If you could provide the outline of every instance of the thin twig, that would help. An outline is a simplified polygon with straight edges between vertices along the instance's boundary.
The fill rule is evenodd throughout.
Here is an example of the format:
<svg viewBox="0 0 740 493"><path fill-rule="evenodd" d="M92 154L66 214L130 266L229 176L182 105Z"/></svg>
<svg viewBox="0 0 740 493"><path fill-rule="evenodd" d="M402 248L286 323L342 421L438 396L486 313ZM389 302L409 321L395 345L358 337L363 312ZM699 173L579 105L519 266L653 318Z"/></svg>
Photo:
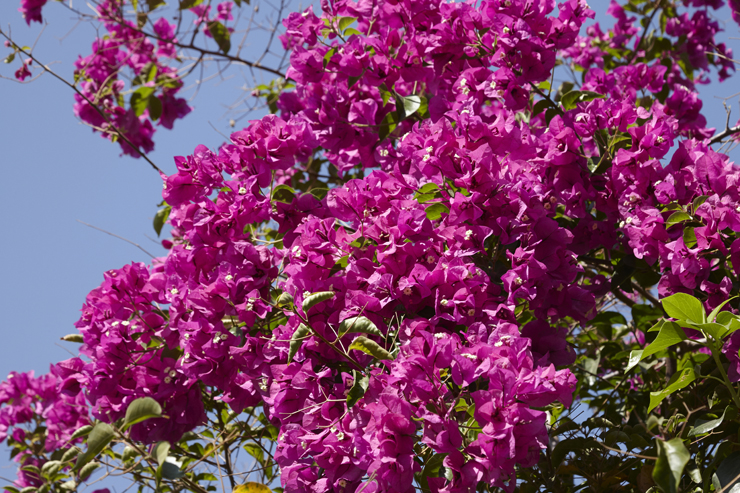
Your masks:
<svg viewBox="0 0 740 493"><path fill-rule="evenodd" d="M162 173L161 169L152 162L145 153L136 146L117 128L103 111L86 96L73 84L54 72L47 66L42 63L30 53L19 46L0 28L0 34L7 40L12 43L14 48L24 54L47 72L72 89L102 116L119 137L151 165L151 167L160 173Z"/></svg>
<svg viewBox="0 0 740 493"><path fill-rule="evenodd" d="M77 222L104 233L122 240L137 247L152 258L156 258L157 257L146 250L140 245L132 241L108 231L95 226L85 222L78 219Z"/></svg>

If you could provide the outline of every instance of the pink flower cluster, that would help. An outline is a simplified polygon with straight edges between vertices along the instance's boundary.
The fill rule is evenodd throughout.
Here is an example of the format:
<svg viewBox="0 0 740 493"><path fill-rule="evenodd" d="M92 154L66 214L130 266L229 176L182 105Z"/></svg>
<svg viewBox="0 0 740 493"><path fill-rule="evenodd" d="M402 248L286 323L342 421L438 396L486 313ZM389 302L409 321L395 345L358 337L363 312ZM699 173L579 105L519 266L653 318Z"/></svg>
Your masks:
<svg viewBox="0 0 740 493"><path fill-rule="evenodd" d="M18 451L14 459L22 467L31 465L39 467L43 465L34 452L34 447L41 441L44 450L48 452L69 447L82 439L71 439L72 433L80 427L89 424L88 407L85 397L78 387L74 390L63 387L63 382L81 366L82 362L77 357L51 366L50 373L36 378L33 371L21 374L13 372L0 385L0 441L12 442ZM41 486L42 480L35 473L25 470L19 469L15 485L21 488L32 486L36 487Z"/></svg>
<svg viewBox="0 0 740 493"><path fill-rule="evenodd" d="M449 3L438 0L400 0L374 4L342 0L324 4L320 18L310 9L286 18L283 45L292 50L289 74L297 86L279 98L280 113L254 121L215 152L199 145L191 156L176 158L177 173L162 178L174 236L169 254L149 268L138 263L107 273L103 284L89 295L79 322L85 360L61 384L72 393L84 387L96 417L110 422L122 416L131 400L148 395L160 402L169 418L136 424L134 435L142 441L173 440L202 423L201 385L238 412L259 404L278 431L276 460L286 492L411 492L421 470L418 455L438 457L444 472L424 479L433 493L468 493L482 483L514 491L517 466L532 466L547 445L546 406L570 405L576 381L568 367L575 359L564 325L591 320L608 292L633 288L609 280L600 266L625 257L654 267L660 294L704 292L708 309L729 298L733 274L740 275L739 170L711 148L692 78L700 83L712 67L724 78L733 66L723 58L702 55L719 28L704 13L680 17L666 28L667 35L691 38L691 54L680 46L653 57L614 59L614 52L631 44L641 53L640 29L616 2L609 9L618 22L606 33L593 24L582 39L578 31L593 14L582 1L555 1L483 0L479 3ZM582 91L552 100L546 89L559 54L584 70ZM152 59L126 55L116 47L84 63L86 73L103 86L107 66L121 62L144 68ZM314 160L337 176L354 177L330 189L299 192ZM128 28L111 25L118 48ZM672 62L690 56L690 66Z"/></svg>
<svg viewBox="0 0 740 493"><path fill-rule="evenodd" d="M172 129L174 121L187 115L191 110L186 101L176 96L182 85L176 69L169 65L176 54L175 43L175 26L162 17L153 26L158 39L156 47L133 21L124 20L121 12L125 3L121 0L107 0L98 6L98 17L108 33L93 42L91 55L79 58L75 63L75 78L82 81L80 85L82 95L76 94L74 112L81 120L90 125L105 138L118 141L124 154L140 157L138 149L146 153L153 149L154 121L165 128ZM141 87L133 93L131 103L127 109L122 102L122 92L125 86L120 74L124 68L129 68L135 81L138 77ZM134 147L119 137L118 132L123 133ZM138 103L133 102L135 97L139 99Z"/></svg>

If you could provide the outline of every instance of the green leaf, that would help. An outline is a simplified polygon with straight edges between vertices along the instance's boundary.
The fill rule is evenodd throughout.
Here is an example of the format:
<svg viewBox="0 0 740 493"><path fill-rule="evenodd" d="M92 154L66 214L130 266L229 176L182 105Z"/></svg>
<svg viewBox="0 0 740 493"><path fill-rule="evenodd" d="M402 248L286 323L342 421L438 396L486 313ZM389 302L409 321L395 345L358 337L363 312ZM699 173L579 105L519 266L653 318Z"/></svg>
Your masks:
<svg viewBox="0 0 740 493"><path fill-rule="evenodd" d="M192 8L203 3L203 0L180 0L179 9L179 10L183 10Z"/></svg>
<svg viewBox="0 0 740 493"><path fill-rule="evenodd" d="M149 98L154 92L155 88L151 87L141 87L132 94L130 101L130 105L133 110L137 116L141 116L148 107L149 103Z"/></svg>
<svg viewBox="0 0 740 493"><path fill-rule="evenodd" d="M421 105L421 101L420 97L416 95L405 96L396 95L396 105L397 111L401 120L407 118L413 114L419 109Z"/></svg>
<svg viewBox="0 0 740 493"><path fill-rule="evenodd" d="M69 334L62 337L61 340L68 342L80 343L84 343L83 335L78 333L74 334Z"/></svg>
<svg viewBox="0 0 740 493"><path fill-rule="evenodd" d="M13 61L15 58L15 53L11 53L4 59L4 63L8 64L13 62Z"/></svg>
<svg viewBox="0 0 740 493"><path fill-rule="evenodd" d="M149 117L154 121L158 120L162 114L163 108L161 100L153 95L149 97L148 102Z"/></svg>
<svg viewBox="0 0 740 493"><path fill-rule="evenodd" d="M139 455L139 452L134 448L130 446L126 446L123 451L122 454L121 459L124 461L128 461L132 460Z"/></svg>
<svg viewBox="0 0 740 493"><path fill-rule="evenodd" d="M654 482L666 493L677 493L677 488L683 473L683 469L690 459L690 455L681 438L675 438L668 441L656 439L657 443L658 457L652 475Z"/></svg>
<svg viewBox="0 0 740 493"><path fill-rule="evenodd" d="M66 451L63 455L61 459L62 462L65 463L71 460L77 456L80 452L79 448L75 446Z"/></svg>
<svg viewBox="0 0 740 493"><path fill-rule="evenodd" d="M165 441L161 441L156 444L152 453L155 458L160 465L164 463L169 453L171 447L169 443Z"/></svg>
<svg viewBox="0 0 740 493"><path fill-rule="evenodd" d="M274 188L272 193L271 200L287 203L291 203L296 195L296 191L288 185L282 184Z"/></svg>
<svg viewBox="0 0 740 493"><path fill-rule="evenodd" d="M159 403L150 397L143 397L135 400L128 406L122 428L124 431L133 425L151 418L162 417L162 409Z"/></svg>
<svg viewBox="0 0 740 493"><path fill-rule="evenodd" d="M685 227L683 231L683 241L687 248L693 248L697 245L697 240L695 232L695 228L691 227Z"/></svg>
<svg viewBox="0 0 740 493"><path fill-rule="evenodd" d="M716 318L717 323L719 323L724 326L728 328L728 330L723 337L726 337L732 333L740 328L740 317L730 312L726 311L721 311L723 312L719 312Z"/></svg>
<svg viewBox="0 0 740 493"><path fill-rule="evenodd" d="M221 23L217 21L211 21L208 25L208 30L211 34L222 52L226 55L230 50L231 46L230 39L230 34L226 27Z"/></svg>
<svg viewBox="0 0 740 493"><path fill-rule="evenodd" d="M85 425L81 427L74 431L70 438L70 440L74 440L81 437L86 436L93 430L93 425Z"/></svg>
<svg viewBox="0 0 740 493"><path fill-rule="evenodd" d="M692 428L688 435L689 437L702 435L710 432L722 424L723 421L726 417L730 420L734 419L737 414L737 410L734 406L728 405L723 412L718 418L710 420L697 420L698 425Z"/></svg>
<svg viewBox="0 0 740 493"><path fill-rule="evenodd" d="M695 213L698 208L701 205L707 200L708 196L706 195L702 195L700 196L695 198L692 202L692 209Z"/></svg>
<svg viewBox="0 0 740 493"><path fill-rule="evenodd" d="M323 59L323 68L325 69L330 61L331 61L332 56L336 53L336 48L331 48L325 55Z"/></svg>
<svg viewBox="0 0 740 493"><path fill-rule="evenodd" d="M349 347L349 350L358 350L370 355L379 360L393 360L393 356L374 341L364 336L358 336Z"/></svg>
<svg viewBox="0 0 740 493"><path fill-rule="evenodd" d="M357 20L357 18L353 17L340 17L338 21L338 28L339 32L343 32L343 31Z"/></svg>
<svg viewBox="0 0 740 493"><path fill-rule="evenodd" d="M283 292L278 298L276 303L278 307L282 307L286 306L290 307L294 302L294 300L293 296L286 292Z"/></svg>
<svg viewBox="0 0 740 493"><path fill-rule="evenodd" d="M62 467L62 462L57 460L51 460L42 466L41 467L41 474L48 478L56 475Z"/></svg>
<svg viewBox="0 0 740 493"><path fill-rule="evenodd" d="M363 33L358 30L354 28L349 28L344 31L344 37L348 37L353 35L364 36L364 33Z"/></svg>
<svg viewBox="0 0 740 493"><path fill-rule="evenodd" d="M538 115L550 107L550 101L546 99L542 99L535 104L532 111L532 116Z"/></svg>
<svg viewBox="0 0 740 493"><path fill-rule="evenodd" d="M645 326L663 317L663 311L658 307L652 305L640 304L635 304L631 310L632 318L636 326L641 330L645 330Z"/></svg>
<svg viewBox="0 0 740 493"><path fill-rule="evenodd" d="M725 493L737 493L740 488L740 452L734 452L724 459L711 479L717 493L721 490Z"/></svg>
<svg viewBox="0 0 740 493"><path fill-rule="evenodd" d="M690 215L684 212L674 212L667 220L665 225L666 229L676 224L678 224L684 221L691 220L692 218Z"/></svg>
<svg viewBox="0 0 740 493"><path fill-rule="evenodd" d="M444 204L440 203L435 203L430 206L426 208L425 212L428 219L433 220L437 220L442 218L442 214L448 214L450 211Z"/></svg>
<svg viewBox="0 0 740 493"><path fill-rule="evenodd" d="M569 453L574 452L580 456L579 452L595 444L593 439L582 437L565 438L556 444L551 455L551 459L554 467L558 467L567 456Z"/></svg>
<svg viewBox="0 0 740 493"><path fill-rule="evenodd" d="M262 465L264 465L264 451L260 446L255 443L246 443L243 448Z"/></svg>
<svg viewBox="0 0 740 493"><path fill-rule="evenodd" d="M320 292L314 293L303 299L302 308L305 314L309 309L317 304L330 299L334 298L335 294L333 291L329 291L325 292Z"/></svg>
<svg viewBox="0 0 740 493"><path fill-rule="evenodd" d="M642 358L643 350L634 350L630 352L628 364L625 369L625 373L629 372L633 368L638 365Z"/></svg>
<svg viewBox="0 0 740 493"><path fill-rule="evenodd" d="M100 463L96 462L90 462L80 469L79 475L80 479L84 479L89 477L96 469L100 467Z"/></svg>
<svg viewBox="0 0 740 493"><path fill-rule="evenodd" d="M113 427L107 423L99 422L94 425L94 426L89 435L87 441L88 449L83 453L78 456L77 461L73 469L73 472L79 470L97 456L111 441L115 435Z"/></svg>
<svg viewBox="0 0 740 493"><path fill-rule="evenodd" d="M160 6L166 4L164 0L147 0L147 4L150 12L154 10Z"/></svg>
<svg viewBox="0 0 740 493"><path fill-rule="evenodd" d="M173 457L169 457L160 465L161 471L161 476L166 479L170 480L174 480L179 479L185 476L185 473L181 469L181 464L175 461Z"/></svg>
<svg viewBox="0 0 740 493"><path fill-rule="evenodd" d="M688 338L682 328L676 322L665 322L662 327L656 338L648 347L643 350L643 354L641 356L641 360L649 356L672 346Z"/></svg>
<svg viewBox="0 0 740 493"><path fill-rule="evenodd" d="M369 377L363 373L353 370L353 384L347 396L347 406L350 410L358 400L363 397L369 385Z"/></svg>
<svg viewBox="0 0 740 493"><path fill-rule="evenodd" d="M734 299L738 297L739 296L734 296L729 299L723 302L712 310L712 311L707 318L707 321L711 323L715 321L715 319L725 305Z"/></svg>
<svg viewBox="0 0 740 493"><path fill-rule="evenodd" d="M171 207L172 206L168 205L156 212L153 222L154 229L158 236L160 235L164 225L167 221L171 211Z"/></svg>
<svg viewBox="0 0 740 493"><path fill-rule="evenodd" d="M294 333L291 339L289 348L288 363L292 362L292 358L293 358L300 348L303 342L307 337L311 335L310 329L304 324L300 324Z"/></svg>
<svg viewBox="0 0 740 493"><path fill-rule="evenodd" d="M425 462L423 469L417 478L422 488L422 491L430 491L428 480L429 477L440 477L440 474L444 467L443 462L447 454L434 454Z"/></svg>
<svg viewBox="0 0 740 493"><path fill-rule="evenodd" d="M353 317L345 320L340 324L339 331L339 337L341 337L348 333L363 333L383 337L383 335L374 323L364 316L360 316L358 317Z"/></svg>
<svg viewBox="0 0 740 493"><path fill-rule="evenodd" d="M725 335L727 331L727 327L723 325L715 323L697 324L691 324L687 323L686 325L690 325L689 329L690 328L700 330L707 334L711 335L716 341L721 341Z"/></svg>
<svg viewBox="0 0 740 493"><path fill-rule="evenodd" d="M420 195L427 194L428 194L434 191L435 191L439 190L439 186L437 184L433 183L428 183L424 185L416 192Z"/></svg>
<svg viewBox="0 0 740 493"><path fill-rule="evenodd" d="M666 388L660 391L650 393L650 403L648 409L648 413L656 407L667 397L676 391L685 388L695 380L696 376L693 368L686 368L680 372L673 375Z"/></svg>
<svg viewBox="0 0 740 493"><path fill-rule="evenodd" d="M700 301L693 296L683 293L677 293L661 300L661 304L668 315L678 320L686 320L698 324L706 323L706 313Z"/></svg>
<svg viewBox="0 0 740 493"><path fill-rule="evenodd" d="M600 99L606 97L603 95L595 92L589 91L570 91L562 96L561 103L566 111L571 110L575 108L578 102L586 102L591 101L595 99Z"/></svg>

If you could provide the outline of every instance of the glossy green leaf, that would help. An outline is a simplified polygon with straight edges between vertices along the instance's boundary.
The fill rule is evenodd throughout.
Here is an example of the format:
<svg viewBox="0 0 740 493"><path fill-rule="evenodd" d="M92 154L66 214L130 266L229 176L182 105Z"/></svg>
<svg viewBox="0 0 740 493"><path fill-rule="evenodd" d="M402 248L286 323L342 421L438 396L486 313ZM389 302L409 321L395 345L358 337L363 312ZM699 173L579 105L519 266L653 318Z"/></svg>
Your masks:
<svg viewBox="0 0 740 493"><path fill-rule="evenodd" d="M421 105L421 101L420 97L416 95L404 96L396 95L396 106L399 116L402 120L412 115L419 109Z"/></svg>
<svg viewBox="0 0 740 493"><path fill-rule="evenodd" d="M737 416L737 409L732 405L726 407L722 415L714 419L708 420L697 420L697 425L692 428L688 435L689 437L702 435L710 432L720 426L726 417L731 420Z"/></svg>
<svg viewBox="0 0 740 493"><path fill-rule="evenodd" d="M350 350L358 350L370 355L379 360L393 360L393 356L374 341L364 336L358 336L349 347Z"/></svg>
<svg viewBox="0 0 740 493"><path fill-rule="evenodd" d="M340 324L339 331L339 337L341 337L348 333L363 333L383 337L382 333L372 321L362 315L358 317L353 317L345 320Z"/></svg>
<svg viewBox="0 0 740 493"><path fill-rule="evenodd" d="M221 23L217 21L211 21L208 25L208 30L211 34L216 42L219 48L222 53L226 54L230 51L231 45L230 38L230 34L226 27Z"/></svg>
<svg viewBox="0 0 740 493"><path fill-rule="evenodd" d="M642 360L643 350L634 350L630 352L628 364L625 369L625 373L630 371L633 368L638 365L641 360Z"/></svg>
<svg viewBox="0 0 740 493"><path fill-rule="evenodd" d="M95 470L101 466L101 464L97 462L90 462L83 466L80 470L79 475L80 479L85 479L89 477Z"/></svg>
<svg viewBox="0 0 740 493"><path fill-rule="evenodd" d="M665 389L657 392L650 392L650 403L648 409L648 413L656 407L667 397L677 391L686 387L695 380L696 376L693 368L686 368L679 372L673 375Z"/></svg>
<svg viewBox="0 0 740 493"><path fill-rule="evenodd" d="M715 322L715 320L718 315L721 311L724 306L734 299L738 297L739 296L734 296L729 299L723 302L712 310L712 311L707 318L707 321L711 323L711 322Z"/></svg>
<svg viewBox="0 0 740 493"><path fill-rule="evenodd" d="M63 455L61 459L62 462L65 463L72 460L73 459L81 452L79 448L75 446L66 451Z"/></svg>
<svg viewBox="0 0 740 493"><path fill-rule="evenodd" d="M706 313L700 301L693 296L683 293L677 293L661 300L661 304L668 315L678 320L686 320L698 324L706 323Z"/></svg>
<svg viewBox="0 0 740 493"><path fill-rule="evenodd" d="M162 230L168 219L171 211L171 205L167 205L156 213L153 221L153 225L154 229L158 236L160 235Z"/></svg>
<svg viewBox="0 0 740 493"><path fill-rule="evenodd" d="M199 5L203 3L204 0L180 0L179 6L179 10L183 10L192 8Z"/></svg>
<svg viewBox="0 0 740 493"><path fill-rule="evenodd" d="M422 487L422 491L430 491L428 480L429 477L440 477L444 468L443 462L447 454L434 454L426 461L422 470L418 475L417 479Z"/></svg>
<svg viewBox="0 0 740 493"><path fill-rule="evenodd" d="M294 299L292 295L286 292L283 292L278 298L276 303L278 307L289 307L294 303Z"/></svg>
<svg viewBox="0 0 740 493"><path fill-rule="evenodd" d="M296 195L296 191L291 187L282 183L273 189L271 198L272 200L287 203L291 203Z"/></svg>
<svg viewBox="0 0 740 493"><path fill-rule="evenodd" d="M304 324L300 324L294 333L291 339L289 349L288 360L289 364L300 348L304 340L311 335L310 329Z"/></svg>
<svg viewBox="0 0 740 493"><path fill-rule="evenodd" d="M443 204L439 203L435 203L430 206L426 208L425 212L428 219L433 220L437 220L442 218L442 214L448 214L450 209Z"/></svg>
<svg viewBox="0 0 740 493"><path fill-rule="evenodd" d="M148 100L148 105L149 117L154 121L158 120L162 114L163 108L161 100L157 96L151 95Z"/></svg>
<svg viewBox="0 0 740 493"><path fill-rule="evenodd" d="M68 342L80 343L84 343L84 339L82 334L77 333L75 334L69 334L62 337L61 340Z"/></svg>
<svg viewBox="0 0 740 493"><path fill-rule="evenodd" d="M256 459L259 464L264 465L264 452L262 448L257 444L252 442L245 444L243 448L247 451L247 453Z"/></svg>
<svg viewBox="0 0 740 493"><path fill-rule="evenodd" d="M85 425L72 432L74 433L70 436L70 440L74 440L81 437L89 435L90 433L93 429L93 425Z"/></svg>
<svg viewBox="0 0 740 493"><path fill-rule="evenodd" d="M354 17L340 17L338 21L338 29L341 33L358 19Z"/></svg>
<svg viewBox="0 0 740 493"><path fill-rule="evenodd" d="M52 460L43 464L41 468L41 474L46 477L52 477L57 474L57 473L61 468L63 462L56 460Z"/></svg>
<svg viewBox="0 0 740 493"><path fill-rule="evenodd" d="M113 427L107 423L97 422L89 433L87 441L88 449L83 453L78 456L77 461L73 469L75 471L79 470L96 457L99 453L103 451L107 445L111 442L115 435Z"/></svg>
<svg viewBox="0 0 740 493"><path fill-rule="evenodd" d="M353 384L347 396L347 407L351 409L358 400L363 397L369 385L369 377L363 373L359 372L356 369L353 373Z"/></svg>
<svg viewBox="0 0 740 493"><path fill-rule="evenodd" d="M734 452L725 458L719 466L713 476L712 481L716 492L723 490L724 493L738 493L740 490L740 452Z"/></svg>
<svg viewBox="0 0 740 493"><path fill-rule="evenodd" d="M595 99L600 99L605 97L605 95L599 93L588 91L570 91L562 96L561 101L560 101L566 111L576 108L577 103L582 102L586 102L591 101Z"/></svg>
<svg viewBox="0 0 740 493"><path fill-rule="evenodd" d="M648 347L644 349L640 359L644 359L649 356L679 343L687 338L682 328L676 322L665 322L662 326L656 338Z"/></svg>
<svg viewBox="0 0 740 493"><path fill-rule="evenodd" d="M181 469L181 464L175 461L173 457L166 458L164 463L161 464L161 477L170 480L174 480L179 479L185 476L185 473Z"/></svg>
<svg viewBox="0 0 740 493"><path fill-rule="evenodd" d="M670 216L666 222L665 227L668 228L676 224L678 224L684 221L692 219L690 215L684 212L675 212Z"/></svg>
<svg viewBox="0 0 740 493"><path fill-rule="evenodd" d="M323 58L323 68L325 69L333 56L336 52L336 48L331 48L331 49L327 51L327 52Z"/></svg>
<svg viewBox="0 0 740 493"><path fill-rule="evenodd" d="M159 403L150 397L145 397L134 400L129 406L126 411L124 422L122 426L122 430L125 430L134 425L148 419L160 417L162 416L162 409Z"/></svg>
<svg viewBox="0 0 740 493"><path fill-rule="evenodd" d="M677 493L683 470L691 457L681 438L675 438L668 441L664 441L660 439L656 439L657 443L658 457L652 475L654 482L666 493Z"/></svg>
<svg viewBox="0 0 740 493"><path fill-rule="evenodd" d="M303 299L302 308L305 314L310 308L324 301L334 298L335 294L333 291L329 291L325 292L319 292L311 294Z"/></svg>
<svg viewBox="0 0 740 493"><path fill-rule="evenodd" d="M153 94L155 89L152 87L140 87L131 95L130 104L131 108L133 109L136 116L141 116L147 110L149 103L149 97Z"/></svg>

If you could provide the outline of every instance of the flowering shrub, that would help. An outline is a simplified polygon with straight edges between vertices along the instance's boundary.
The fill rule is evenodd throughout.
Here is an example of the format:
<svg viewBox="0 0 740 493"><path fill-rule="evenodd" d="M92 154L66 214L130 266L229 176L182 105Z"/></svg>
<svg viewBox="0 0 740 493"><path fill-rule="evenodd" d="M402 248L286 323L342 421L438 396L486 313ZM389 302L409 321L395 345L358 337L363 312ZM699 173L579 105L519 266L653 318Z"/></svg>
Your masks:
<svg viewBox="0 0 740 493"><path fill-rule="evenodd" d="M291 63L269 114L236 133L216 151L199 145L191 156L175 158L177 172L164 178L163 207L154 223L172 225L167 257L106 272L103 284L89 294L77 324L81 358L62 363L40 380L14 375L6 400L7 427L37 419L47 422L46 448L18 456L43 474L44 452L65 448L88 433L86 451L59 463L54 473L29 478L22 468L18 487L77 489L101 452L147 487L207 491L217 475L196 469L208 465L238 486L236 448L251 454L261 482L286 492L366 492L575 491L577 479L593 491L727 491L736 481L740 365L737 302L740 249L740 170L712 146L740 131L708 129L696 88L714 72L723 80L734 71L730 50L714 39L721 28L711 15L721 2L609 4L615 25L604 31L584 1L483 0L474 3L416 0L376 3L341 0L288 15L281 38ZM176 58L174 28L163 18L155 22L157 49L137 24L121 20L122 1L99 3L97 16L109 32L75 67L85 82L74 111L111 138L105 123L116 126L144 153L151 148L152 119L169 129L189 108L174 97L181 83L159 85L159 76L176 78L162 59ZM135 93L149 99L142 113L116 105L122 86L117 74L124 65L148 80ZM220 4L214 22L209 3L189 7L215 39L220 35L212 23L232 20L231 4ZM87 412L54 414L60 402L82 406L84 397L97 424L69 433L87 420ZM582 75L554 91L552 74L560 64ZM40 6L22 4L27 21L40 19ZM8 443L26 443L17 428Z"/></svg>

